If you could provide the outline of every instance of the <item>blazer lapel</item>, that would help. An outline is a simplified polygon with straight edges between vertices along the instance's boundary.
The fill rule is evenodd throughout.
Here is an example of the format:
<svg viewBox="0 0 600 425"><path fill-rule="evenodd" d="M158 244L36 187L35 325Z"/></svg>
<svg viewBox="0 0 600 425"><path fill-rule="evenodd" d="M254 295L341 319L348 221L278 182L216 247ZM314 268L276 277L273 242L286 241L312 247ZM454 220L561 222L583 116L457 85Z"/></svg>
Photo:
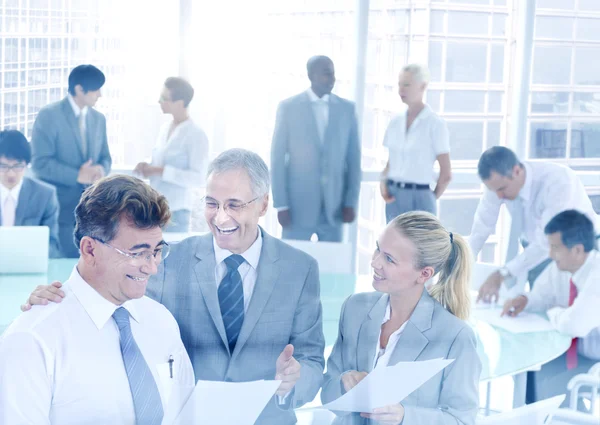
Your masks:
<svg viewBox="0 0 600 425"><path fill-rule="evenodd" d="M215 271L216 263L214 251L212 233L203 238L197 249L196 256L199 260L194 269L199 286L208 310L213 321L225 346L229 346L220 310L217 292L217 286L215 280Z"/></svg>
<svg viewBox="0 0 600 425"><path fill-rule="evenodd" d="M77 119L69 101L68 98L64 98L62 106L65 118L71 129L73 133L74 139L76 142L76 147L80 155L84 162L88 159L83 157L82 145L81 134L80 136L79 125Z"/></svg>
<svg viewBox="0 0 600 425"><path fill-rule="evenodd" d="M429 340L422 333L430 329L433 316L434 302L425 288L421 298L401 335L393 352L390 358L389 365L394 365L402 361L415 361L423 350L428 344Z"/></svg>
<svg viewBox="0 0 600 425"><path fill-rule="evenodd" d="M383 319L388 302L388 296L383 294L373 306L361 326L359 332L357 344L357 366L360 371L372 372L373 367L373 362Z"/></svg>
<svg viewBox="0 0 600 425"><path fill-rule="evenodd" d="M21 189L19 193L19 198L17 203L17 207L15 213L15 226L21 226L25 217L28 207L33 201L31 192L30 188L31 182L26 178L24 178Z"/></svg>
<svg viewBox="0 0 600 425"><path fill-rule="evenodd" d="M260 228L263 239L263 243L257 271L257 279L253 294L247 311L244 320L233 354L235 356L243 348L260 317L271 295L279 277L281 270L277 263L279 256L275 244L274 239Z"/></svg>

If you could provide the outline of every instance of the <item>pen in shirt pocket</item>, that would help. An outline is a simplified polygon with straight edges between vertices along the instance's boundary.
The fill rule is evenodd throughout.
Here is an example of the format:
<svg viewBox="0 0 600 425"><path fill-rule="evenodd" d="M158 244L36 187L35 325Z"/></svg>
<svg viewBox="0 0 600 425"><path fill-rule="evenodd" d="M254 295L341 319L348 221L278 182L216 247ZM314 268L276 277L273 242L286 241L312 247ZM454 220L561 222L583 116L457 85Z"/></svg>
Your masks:
<svg viewBox="0 0 600 425"><path fill-rule="evenodd" d="M174 360L172 355L170 355L168 360L169 366L169 370L170 378L173 379L173 366Z"/></svg>

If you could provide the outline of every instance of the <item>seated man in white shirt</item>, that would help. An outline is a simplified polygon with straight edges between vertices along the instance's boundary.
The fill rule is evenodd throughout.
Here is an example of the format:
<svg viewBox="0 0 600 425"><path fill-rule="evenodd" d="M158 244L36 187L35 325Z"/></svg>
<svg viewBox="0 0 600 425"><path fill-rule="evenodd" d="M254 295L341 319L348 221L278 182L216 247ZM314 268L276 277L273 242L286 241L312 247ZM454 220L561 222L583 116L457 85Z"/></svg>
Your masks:
<svg viewBox="0 0 600 425"><path fill-rule="evenodd" d="M144 296L149 277L157 272L158 265L168 254L169 247L163 239L162 230L170 218L169 208L165 198L140 180L120 175L100 180L84 192L75 212L76 219L75 238L81 253L77 264L63 288L66 295L62 302L36 307L20 315L6 331L0 340L0 424L95 424L160 425L165 411L170 378L190 385L194 383L192 366L181 339L177 322L164 306Z"/></svg>
<svg viewBox="0 0 600 425"><path fill-rule="evenodd" d="M543 366L542 370L534 374L534 384L528 383L528 403L565 393L568 380L579 373L584 373L600 359L600 315L598 311L600 304L600 254L597 250L593 224L584 214L574 210L568 210L558 214L546 225L545 230L550 246L550 256L553 262L539 277L532 291L507 301L504 306L503 314L515 316L525 309L540 312L546 312L550 321L558 331L573 337L572 345L564 355Z"/></svg>
<svg viewBox="0 0 600 425"><path fill-rule="evenodd" d="M478 299L487 302L497 300L500 287L504 281L508 288L514 286L517 280L524 286L526 276L531 286L542 271L551 262L548 258L548 243L544 233L544 227L556 214L569 209L575 209L583 213L592 221L597 232L600 230L600 220L594 210L590 199L583 184L573 170L565 166L549 162L538 162L520 161L510 149L496 145L483 153L478 164L478 173L486 188L477 208L469 240L473 252L476 257L488 238L495 230L502 203L506 206L511 217L511 228L505 266L490 275L480 288ZM518 255L518 243L519 239L525 248L523 252Z"/></svg>
<svg viewBox="0 0 600 425"><path fill-rule="evenodd" d="M0 226L47 226L49 230L49 256L53 258L60 257L58 221L59 213L59 208L56 190L53 186L33 178L25 177L25 172L32 156L30 144L22 133L17 130L6 130L0 132Z"/></svg>

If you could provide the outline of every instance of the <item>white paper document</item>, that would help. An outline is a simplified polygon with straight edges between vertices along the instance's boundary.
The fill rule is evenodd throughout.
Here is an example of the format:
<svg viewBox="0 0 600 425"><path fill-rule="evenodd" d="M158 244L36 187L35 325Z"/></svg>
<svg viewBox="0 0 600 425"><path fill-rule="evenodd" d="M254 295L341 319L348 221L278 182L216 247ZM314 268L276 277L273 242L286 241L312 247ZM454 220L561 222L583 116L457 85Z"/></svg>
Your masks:
<svg viewBox="0 0 600 425"><path fill-rule="evenodd" d="M393 366L376 368L352 389L334 401L324 405L323 408L336 411L359 412L369 413L374 409L399 403L414 391L450 364L454 360L436 359L427 361L407 362L400 362Z"/></svg>
<svg viewBox="0 0 600 425"><path fill-rule="evenodd" d="M556 411L564 400L566 396L560 395L518 408L510 411L481 418L476 421L476 425L543 425L547 423L546 419Z"/></svg>
<svg viewBox="0 0 600 425"><path fill-rule="evenodd" d="M274 381L230 382L204 381L200 380L173 425L204 425L208 424L231 425L253 425L262 411L278 389L281 381Z"/></svg>
<svg viewBox="0 0 600 425"><path fill-rule="evenodd" d="M555 330L549 321L539 315L525 312L521 312L517 317L511 317L506 315L501 318L502 308L481 308L472 310L472 315L477 319L485 322L513 333L525 333L551 331Z"/></svg>

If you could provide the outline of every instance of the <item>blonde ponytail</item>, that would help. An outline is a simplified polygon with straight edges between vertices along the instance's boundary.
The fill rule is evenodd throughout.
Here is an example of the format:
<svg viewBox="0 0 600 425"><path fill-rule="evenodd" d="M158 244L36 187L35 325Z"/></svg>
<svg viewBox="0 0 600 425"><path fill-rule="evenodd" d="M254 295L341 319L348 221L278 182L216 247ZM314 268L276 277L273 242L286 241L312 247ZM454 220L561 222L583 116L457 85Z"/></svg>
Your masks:
<svg viewBox="0 0 600 425"><path fill-rule="evenodd" d="M470 298L469 293L472 259L469 246L461 235L449 233L435 216L429 213L420 211L414 211L399 215L390 224L398 231L409 239L416 247L415 267L420 269L429 266L434 268L435 274L439 274L437 282L429 290L430 295L457 317L464 320L468 319L470 311Z"/></svg>

